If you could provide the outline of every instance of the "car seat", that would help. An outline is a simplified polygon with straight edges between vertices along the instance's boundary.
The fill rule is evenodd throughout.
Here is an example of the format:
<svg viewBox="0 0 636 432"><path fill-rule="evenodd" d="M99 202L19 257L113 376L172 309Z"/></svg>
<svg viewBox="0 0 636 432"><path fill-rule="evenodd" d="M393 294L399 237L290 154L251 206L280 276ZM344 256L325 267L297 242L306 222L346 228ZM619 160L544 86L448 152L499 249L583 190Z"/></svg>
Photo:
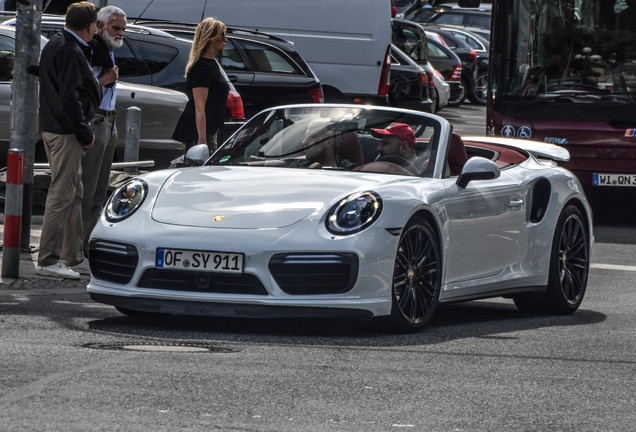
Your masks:
<svg viewBox="0 0 636 432"><path fill-rule="evenodd" d="M342 160L346 159L353 164L358 165L365 163L361 145L357 133L353 131L342 132L341 139L337 153Z"/></svg>
<svg viewBox="0 0 636 432"><path fill-rule="evenodd" d="M447 160L450 170L452 175L459 175L464 165L468 161L468 156L464 144L460 136L456 133L452 133L449 148Z"/></svg>
<svg viewBox="0 0 636 432"><path fill-rule="evenodd" d="M360 141L364 158L364 163L369 163L375 160L378 156L378 147L382 140L373 137L369 135L362 135L358 137Z"/></svg>

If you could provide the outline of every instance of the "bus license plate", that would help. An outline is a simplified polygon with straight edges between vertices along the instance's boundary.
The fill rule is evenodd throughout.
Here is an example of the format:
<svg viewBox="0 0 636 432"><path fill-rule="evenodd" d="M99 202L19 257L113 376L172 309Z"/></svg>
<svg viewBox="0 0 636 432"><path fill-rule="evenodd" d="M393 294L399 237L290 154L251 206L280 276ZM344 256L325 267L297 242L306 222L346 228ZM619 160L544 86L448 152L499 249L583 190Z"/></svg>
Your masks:
<svg viewBox="0 0 636 432"><path fill-rule="evenodd" d="M168 249L158 248L156 255L156 268L187 270L190 271L204 271L230 273L243 273L244 254L235 253L204 251Z"/></svg>
<svg viewBox="0 0 636 432"><path fill-rule="evenodd" d="M636 174L607 174L593 173L593 186L604 186L627 187L636 187Z"/></svg>

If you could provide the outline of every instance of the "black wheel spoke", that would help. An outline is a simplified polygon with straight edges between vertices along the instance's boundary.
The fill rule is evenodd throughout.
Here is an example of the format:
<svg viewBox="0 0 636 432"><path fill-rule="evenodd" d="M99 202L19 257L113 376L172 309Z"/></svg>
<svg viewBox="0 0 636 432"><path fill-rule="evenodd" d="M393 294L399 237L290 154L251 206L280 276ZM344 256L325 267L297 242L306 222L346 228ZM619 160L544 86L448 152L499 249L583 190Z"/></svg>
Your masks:
<svg viewBox="0 0 636 432"><path fill-rule="evenodd" d="M590 255L588 229L583 211L575 205L566 205L558 219L550 257L550 263L547 286L545 293L535 293L522 294L514 297L515 304L523 312L541 313L570 314L577 310L581 303L585 294L588 276Z"/></svg>
<svg viewBox="0 0 636 432"><path fill-rule="evenodd" d="M393 293L399 313L410 325L416 326L427 321L433 311L439 292L439 281L440 267L439 252L431 232L427 226L415 224L405 229L396 257L393 281Z"/></svg>
<svg viewBox="0 0 636 432"><path fill-rule="evenodd" d="M564 225L561 252L562 269L560 278L564 296L568 302L574 303L578 301L583 288L587 267L588 260L587 253L587 244L584 231L581 223L576 217L570 217Z"/></svg>

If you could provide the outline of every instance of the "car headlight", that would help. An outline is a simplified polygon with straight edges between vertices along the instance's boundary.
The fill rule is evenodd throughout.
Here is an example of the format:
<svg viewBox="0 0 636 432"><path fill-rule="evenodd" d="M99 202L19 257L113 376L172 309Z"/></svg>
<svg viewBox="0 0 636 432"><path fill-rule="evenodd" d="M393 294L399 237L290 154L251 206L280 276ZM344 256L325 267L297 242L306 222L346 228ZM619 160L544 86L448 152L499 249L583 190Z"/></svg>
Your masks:
<svg viewBox="0 0 636 432"><path fill-rule="evenodd" d="M132 179L114 192L107 203L105 211L105 216L108 221L113 222L118 222L130 216L141 206L147 195L148 186L143 180L137 179Z"/></svg>
<svg viewBox="0 0 636 432"><path fill-rule="evenodd" d="M363 192L353 194L342 200L329 211L326 221L326 227L328 231L334 234L344 235L356 233L363 230L372 224L379 216L382 210L382 200L378 195L372 192Z"/></svg>

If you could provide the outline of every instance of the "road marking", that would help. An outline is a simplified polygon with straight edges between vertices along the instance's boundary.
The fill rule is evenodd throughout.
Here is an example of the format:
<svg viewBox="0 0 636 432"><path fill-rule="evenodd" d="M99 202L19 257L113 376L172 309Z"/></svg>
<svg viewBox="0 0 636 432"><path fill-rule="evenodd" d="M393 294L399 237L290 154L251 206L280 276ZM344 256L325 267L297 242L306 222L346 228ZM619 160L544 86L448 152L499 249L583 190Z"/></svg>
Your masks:
<svg viewBox="0 0 636 432"><path fill-rule="evenodd" d="M636 272L636 266L617 265L609 264L598 264L592 263L591 265L590 263L590 268L609 270L613 270L630 271Z"/></svg>

